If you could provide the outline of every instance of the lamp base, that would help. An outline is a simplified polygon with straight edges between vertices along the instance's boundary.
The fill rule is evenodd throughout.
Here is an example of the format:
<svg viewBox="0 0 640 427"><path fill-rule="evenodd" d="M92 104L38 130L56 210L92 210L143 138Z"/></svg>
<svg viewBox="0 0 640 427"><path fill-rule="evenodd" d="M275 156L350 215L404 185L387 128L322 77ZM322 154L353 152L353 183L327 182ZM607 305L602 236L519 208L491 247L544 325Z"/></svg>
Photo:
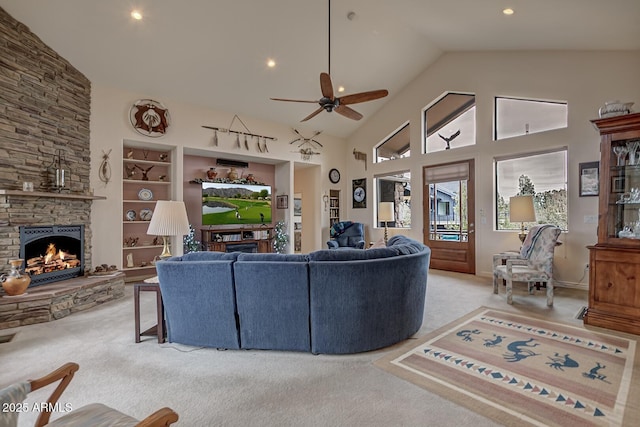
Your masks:
<svg viewBox="0 0 640 427"><path fill-rule="evenodd" d="M163 240L163 250L159 257L162 259L165 259L171 257L172 255L170 252L169 244L169 240L168 236L162 236Z"/></svg>
<svg viewBox="0 0 640 427"><path fill-rule="evenodd" d="M527 234L528 233L522 232L518 234L519 240L520 238L521 243L525 243L524 242L526 238Z"/></svg>

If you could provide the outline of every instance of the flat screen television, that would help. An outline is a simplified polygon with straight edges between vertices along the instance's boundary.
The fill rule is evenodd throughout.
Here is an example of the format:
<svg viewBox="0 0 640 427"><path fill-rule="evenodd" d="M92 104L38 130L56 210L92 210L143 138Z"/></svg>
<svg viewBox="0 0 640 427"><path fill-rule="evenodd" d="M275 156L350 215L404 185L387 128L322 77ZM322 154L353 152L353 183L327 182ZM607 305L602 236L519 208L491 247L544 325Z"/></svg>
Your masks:
<svg viewBox="0 0 640 427"><path fill-rule="evenodd" d="M272 220L271 189L269 185L202 182L202 225L255 224L270 224Z"/></svg>

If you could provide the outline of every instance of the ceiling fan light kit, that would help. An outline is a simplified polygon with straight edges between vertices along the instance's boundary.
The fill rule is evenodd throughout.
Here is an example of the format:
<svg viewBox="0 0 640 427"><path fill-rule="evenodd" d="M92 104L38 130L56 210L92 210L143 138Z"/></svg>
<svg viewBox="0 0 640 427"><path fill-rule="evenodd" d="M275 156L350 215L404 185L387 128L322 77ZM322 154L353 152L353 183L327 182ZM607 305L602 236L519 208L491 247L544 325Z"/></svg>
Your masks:
<svg viewBox="0 0 640 427"><path fill-rule="evenodd" d="M331 33L331 1L328 0L328 72L324 72L320 73L320 84L322 96L318 101L278 98L271 98L271 100L289 102L315 103L319 104L319 108L301 120L303 122L313 118L324 110L329 113L335 111L343 116L353 120L359 120L364 116L347 105L371 101L388 96L388 91L384 89L370 91L347 95L340 97L335 97L332 83L330 75L331 69L331 43L330 39ZM347 16L349 20L355 19L355 12L350 12Z"/></svg>

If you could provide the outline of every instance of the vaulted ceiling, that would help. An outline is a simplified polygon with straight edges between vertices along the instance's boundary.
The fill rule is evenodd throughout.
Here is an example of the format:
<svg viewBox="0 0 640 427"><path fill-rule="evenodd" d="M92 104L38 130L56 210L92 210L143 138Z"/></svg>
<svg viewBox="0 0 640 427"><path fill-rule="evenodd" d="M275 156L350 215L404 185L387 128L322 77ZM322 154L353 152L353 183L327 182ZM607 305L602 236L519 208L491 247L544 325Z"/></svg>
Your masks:
<svg viewBox="0 0 640 427"><path fill-rule="evenodd" d="M378 0L333 0L331 4L331 75L335 86L344 85L346 94L383 88L389 90L389 97L352 106L365 117L356 122L335 113L322 113L304 124L298 122L318 107L314 104L275 102L270 97L316 100L320 98L319 73L328 70L328 0L55 0L0 0L0 6L30 29L89 78L95 84L135 91L160 101L171 99L236 114L246 120L252 118L267 120L306 130L322 130L326 133L346 137L443 53L451 51L504 50L636 50L640 50L640 0ZM129 13L135 8L143 14L143 20L134 20ZM276 61L275 68L265 65L268 57ZM507 17L502 10L511 7L515 13Z"/></svg>

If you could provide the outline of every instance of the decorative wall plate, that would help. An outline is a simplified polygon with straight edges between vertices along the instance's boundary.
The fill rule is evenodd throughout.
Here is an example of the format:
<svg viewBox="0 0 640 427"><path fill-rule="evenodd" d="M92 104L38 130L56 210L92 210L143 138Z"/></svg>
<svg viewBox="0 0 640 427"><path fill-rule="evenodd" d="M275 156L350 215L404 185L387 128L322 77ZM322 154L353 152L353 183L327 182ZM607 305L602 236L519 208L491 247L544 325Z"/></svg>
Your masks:
<svg viewBox="0 0 640 427"><path fill-rule="evenodd" d="M152 200L153 196L153 194L151 190L144 188L140 190L138 194L138 198L141 200L147 201Z"/></svg>
<svg viewBox="0 0 640 427"><path fill-rule="evenodd" d="M126 213L126 219L129 221L133 221L135 220L137 215L136 211L129 209Z"/></svg>
<svg viewBox="0 0 640 427"><path fill-rule="evenodd" d="M168 109L160 102L148 99L141 99L134 103L130 110L130 121L136 131L143 135L151 137L156 137L163 136L166 132L170 124L170 118Z"/></svg>
<svg viewBox="0 0 640 427"><path fill-rule="evenodd" d="M147 208L142 208L139 213L140 217L141 220L146 221L150 221L152 217L153 213L153 212L151 209Z"/></svg>

